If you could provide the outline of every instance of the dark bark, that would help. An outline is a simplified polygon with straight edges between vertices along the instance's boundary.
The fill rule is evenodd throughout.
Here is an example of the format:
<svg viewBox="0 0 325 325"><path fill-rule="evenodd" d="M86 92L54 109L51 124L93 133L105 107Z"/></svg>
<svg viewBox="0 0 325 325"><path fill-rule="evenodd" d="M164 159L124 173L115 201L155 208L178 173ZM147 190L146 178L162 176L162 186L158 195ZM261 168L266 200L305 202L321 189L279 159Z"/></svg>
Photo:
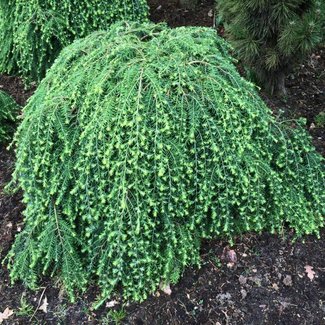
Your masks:
<svg viewBox="0 0 325 325"><path fill-rule="evenodd" d="M274 95L280 97L285 97L287 94L287 90L285 84L286 75L284 71L282 70L278 70L278 71L271 73L266 74L263 79L265 81L261 83L264 84L264 88L269 94Z"/></svg>
<svg viewBox="0 0 325 325"><path fill-rule="evenodd" d="M274 95L281 97L283 97L287 95L287 90L285 85L285 81L286 77L284 72L282 71L280 72L278 72L278 73L275 80L274 89Z"/></svg>

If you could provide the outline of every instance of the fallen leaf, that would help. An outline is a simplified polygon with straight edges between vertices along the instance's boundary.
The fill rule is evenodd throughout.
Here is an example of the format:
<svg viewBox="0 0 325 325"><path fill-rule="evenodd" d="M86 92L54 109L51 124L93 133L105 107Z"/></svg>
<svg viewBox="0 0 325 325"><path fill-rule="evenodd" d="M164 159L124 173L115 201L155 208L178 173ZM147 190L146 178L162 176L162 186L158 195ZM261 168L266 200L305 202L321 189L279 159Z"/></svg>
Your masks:
<svg viewBox="0 0 325 325"><path fill-rule="evenodd" d="M213 9L211 9L208 13L209 18L210 17L213 17Z"/></svg>
<svg viewBox="0 0 325 325"><path fill-rule="evenodd" d="M65 287L61 286L60 289L58 296L59 303L60 301L61 303L64 297L65 291L64 292L64 288Z"/></svg>
<svg viewBox="0 0 325 325"><path fill-rule="evenodd" d="M221 259L227 262L227 267L230 268L234 267L237 262L237 255L235 251L236 250L232 250L228 248L230 247L225 247L222 254Z"/></svg>
<svg viewBox="0 0 325 325"><path fill-rule="evenodd" d="M260 277L256 276L251 276L253 277L249 277L248 279L253 282L253 283L259 287L261 287L262 283L262 279Z"/></svg>
<svg viewBox="0 0 325 325"><path fill-rule="evenodd" d="M272 286L273 289L277 291L279 290L279 286L275 283L273 283Z"/></svg>
<svg viewBox="0 0 325 325"><path fill-rule="evenodd" d="M18 225L17 223L17 232L21 232L22 231L23 223L19 223Z"/></svg>
<svg viewBox="0 0 325 325"><path fill-rule="evenodd" d="M239 278L239 282L241 285L245 285L247 282L247 278L242 275L240 275Z"/></svg>
<svg viewBox="0 0 325 325"><path fill-rule="evenodd" d="M232 298L231 294L227 292L226 293L222 293L218 294L216 298L217 298L217 300L221 302L228 301Z"/></svg>
<svg viewBox="0 0 325 325"><path fill-rule="evenodd" d="M172 291L170 287L170 284L165 284L161 283L160 288L165 294L170 295L171 295Z"/></svg>
<svg viewBox="0 0 325 325"><path fill-rule="evenodd" d="M287 308L293 304L291 304L287 302L283 301L281 302L280 303L282 307L282 311L283 310Z"/></svg>
<svg viewBox="0 0 325 325"><path fill-rule="evenodd" d="M308 278L309 278L312 282L314 278L316 273L315 272L314 270L313 272L313 267L308 265L307 264L304 268Z"/></svg>
<svg viewBox="0 0 325 325"><path fill-rule="evenodd" d="M247 291L243 289L241 291L242 299L245 299L247 296Z"/></svg>
<svg viewBox="0 0 325 325"><path fill-rule="evenodd" d="M247 278L242 275L240 275L238 279L239 283L242 285L246 284L247 282Z"/></svg>
<svg viewBox="0 0 325 325"><path fill-rule="evenodd" d="M14 311L13 313L13 310L12 310L7 307L2 314L0 311L0 323L1 325L3 321L8 319L9 317L13 315Z"/></svg>
<svg viewBox="0 0 325 325"><path fill-rule="evenodd" d="M287 286L292 286L293 282L292 281L292 277L290 275L286 275L284 279L283 280L284 285Z"/></svg>
<svg viewBox="0 0 325 325"><path fill-rule="evenodd" d="M45 296L44 300L43 298L43 302L42 304L39 308L39 310L44 311L42 312L47 313L48 302L47 301L47 297Z"/></svg>
<svg viewBox="0 0 325 325"><path fill-rule="evenodd" d="M114 300L107 302L106 305L107 308L111 308L115 307L118 303L118 301Z"/></svg>

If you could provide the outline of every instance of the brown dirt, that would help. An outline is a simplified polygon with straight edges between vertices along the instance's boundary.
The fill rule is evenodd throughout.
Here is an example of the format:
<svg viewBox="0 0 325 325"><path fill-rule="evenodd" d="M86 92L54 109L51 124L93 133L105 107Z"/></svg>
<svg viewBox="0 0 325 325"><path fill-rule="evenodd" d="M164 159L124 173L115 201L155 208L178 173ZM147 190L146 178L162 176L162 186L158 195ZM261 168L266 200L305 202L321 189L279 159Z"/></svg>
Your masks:
<svg viewBox="0 0 325 325"><path fill-rule="evenodd" d="M163 295L157 298L152 298L140 305L135 305L129 309L128 324L219 324L286 324L325 324L325 278L324 241L319 241L312 237L306 239L304 244L300 242L292 244L289 238L280 237L263 234L246 236L237 239L233 248L236 252L238 261L234 268L230 268L219 261L226 243L221 241L207 243L202 252L202 260L203 264L201 269L188 269L179 284L172 288L172 296ZM307 277L304 268L307 264L312 266L318 277L312 281Z"/></svg>
<svg viewBox="0 0 325 325"><path fill-rule="evenodd" d="M15 99L18 104L22 106L25 105L28 99L32 94L35 88L35 84L34 86L33 83L29 89L25 89L23 81L20 78L12 76L4 75L0 75L0 89L7 92L8 93Z"/></svg>
<svg viewBox="0 0 325 325"><path fill-rule="evenodd" d="M267 234L250 234L236 238L233 248L237 257L237 263L231 268L223 258L224 252L230 249L224 240L204 242L201 254L202 265L200 269L188 267L179 283L171 288L172 292L170 296L160 292L141 304L122 304L117 297L118 304L112 310L125 310L125 317L120 323L142 325L188 324L225 325L258 325L263 324L296 325L300 324L319 325L325 324L325 231L323 231L320 240L310 236L293 244L291 234L275 236ZM39 289L33 293L19 284L10 287L7 269L3 266L0 270L0 313L9 306L15 313L5 324L119 324L110 312L112 309L104 306L99 311L93 311L91 307L98 292L96 288L90 288L86 294L79 296L75 304L70 304L60 289L60 283L55 279L43 279ZM319 113L325 111L325 48L318 51L302 64L288 79L288 96L285 101L263 95L265 100L277 115L281 108L288 117L307 117L309 131L319 152L325 154L325 129L316 125L315 118ZM2 147L0 151L0 259L6 255L16 233L20 230L23 221L22 212L21 194L5 194L4 187L9 182L14 162L13 154ZM213 6L213 1L207 0L202 1L198 11L189 11L179 8L174 1L151 0L151 16L154 21L167 21L170 26L193 25L213 26L213 18L208 14ZM21 79L8 76L0 76L0 89L7 90L22 106L33 91L25 91ZM33 307L27 315L17 315L22 304L22 296ZM36 309L42 302L45 296L49 302L47 314ZM309 279L304 266L311 266L316 275L313 280Z"/></svg>
<svg viewBox="0 0 325 325"><path fill-rule="evenodd" d="M268 97L264 94L264 98L268 105L277 112L281 109L284 111L284 115L290 118L296 118L303 117L307 119L307 126L310 133L313 138L313 141L319 152L325 156L325 130L324 125L318 125L316 119L317 116L321 113L325 114L325 45L312 55L300 65L296 69L287 79L288 97L282 100L274 98Z"/></svg>
<svg viewBox="0 0 325 325"><path fill-rule="evenodd" d="M194 10L187 9L179 7L179 0L170 0L166 1L156 0L150 0L149 2L151 10L150 11L150 19L155 22L167 22L168 25L172 27L187 26L201 26L212 27L214 24L214 11L213 9L215 1L213 0L203 0L199 1L198 7Z"/></svg>

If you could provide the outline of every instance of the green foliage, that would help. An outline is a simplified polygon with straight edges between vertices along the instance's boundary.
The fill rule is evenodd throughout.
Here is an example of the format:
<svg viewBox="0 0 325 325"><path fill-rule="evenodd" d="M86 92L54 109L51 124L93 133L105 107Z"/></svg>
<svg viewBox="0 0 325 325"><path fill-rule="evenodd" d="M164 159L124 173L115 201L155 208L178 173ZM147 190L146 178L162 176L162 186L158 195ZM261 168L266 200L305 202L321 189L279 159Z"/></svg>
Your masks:
<svg viewBox="0 0 325 325"><path fill-rule="evenodd" d="M271 91L281 91L281 83L285 74L289 72L294 64L312 50L315 46L321 42L324 31L324 4L319 0L290 0L286 1L270 0L218 0L218 11L226 26L226 31L229 38L237 53L238 57L254 71L259 82Z"/></svg>
<svg viewBox="0 0 325 325"><path fill-rule="evenodd" d="M16 315L22 317L27 317L33 315L33 306L28 302L26 297L24 293L21 297L20 302L20 308L19 306L18 311L15 312Z"/></svg>
<svg viewBox="0 0 325 325"><path fill-rule="evenodd" d="M113 310L109 311L107 315L102 319L101 318L100 324L103 325L107 325L111 324L120 325L125 318L126 317L126 313L124 309L123 308L119 310Z"/></svg>
<svg viewBox="0 0 325 325"><path fill-rule="evenodd" d="M315 118L316 126L319 127L325 127L325 112L320 112Z"/></svg>
<svg viewBox="0 0 325 325"><path fill-rule="evenodd" d="M7 94L4 92L0 90L0 143L8 142L10 139L13 133L14 129L14 123L16 119L16 115L18 114L18 106L16 102Z"/></svg>
<svg viewBox="0 0 325 325"><path fill-rule="evenodd" d="M52 312L53 312L53 316L57 319L58 324L64 324L64 320L65 321L67 316L69 312L69 308L66 304L62 303L61 303L59 304L58 304Z"/></svg>
<svg viewBox="0 0 325 325"><path fill-rule="evenodd" d="M324 47L325 43L325 2L323 1L321 1L321 9L320 7L321 13L322 29L322 44Z"/></svg>
<svg viewBox="0 0 325 325"><path fill-rule="evenodd" d="M64 49L24 110L24 118L15 137L17 159L14 178L24 192L25 214L25 228L18 236L8 257L11 280L23 279L28 286L34 286L41 272L60 275L71 297L75 288L85 289L90 280L98 284L102 291L99 303L109 297L115 288L122 287L125 298L143 300L161 284L176 281L186 265L199 263L200 239L222 235L229 237L244 231L282 231L285 225L294 228L297 236L307 233L316 233L323 224L324 206L324 176L323 159L316 152L299 123L293 129L290 123L277 121L259 97L253 85L240 77L228 52L228 46L212 29L195 27L170 29L163 25L118 23L107 32L96 32Z"/></svg>
<svg viewBox="0 0 325 325"><path fill-rule="evenodd" d="M97 0L80 1L76 0L28 0L0 0L0 41L1 45L0 58L0 71L10 73L18 73L28 80L40 81L63 47L71 43L74 39L86 36L91 32L108 28L112 23L118 20L145 20L148 10L146 0L111 0L107 1Z"/></svg>

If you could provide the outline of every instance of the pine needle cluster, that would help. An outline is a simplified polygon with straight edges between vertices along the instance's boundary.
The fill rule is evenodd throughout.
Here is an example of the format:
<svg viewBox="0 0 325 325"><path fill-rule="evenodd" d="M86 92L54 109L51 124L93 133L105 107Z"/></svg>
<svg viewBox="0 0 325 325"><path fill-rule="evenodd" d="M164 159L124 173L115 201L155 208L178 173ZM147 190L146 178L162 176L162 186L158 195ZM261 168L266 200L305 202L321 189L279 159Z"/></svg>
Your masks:
<svg viewBox="0 0 325 325"><path fill-rule="evenodd" d="M59 275L72 298L75 289L85 289L90 280L102 289L101 299L106 300L116 288L122 288L125 297L140 301L156 290L161 282L176 282L186 266L200 263L200 240L220 235L230 237L245 231L259 231L282 232L284 225L293 228L298 236L308 233L316 233L323 224L324 206L324 173L323 158L317 153L299 123L276 120L257 94L254 85L240 77L228 52L229 46L212 29L195 27L170 29L163 25L117 23L108 31L96 32L64 49L25 108L23 121L15 137L17 161L14 176L24 194L25 209L25 228L18 236L8 257L11 280L23 279L28 286L35 287L39 274Z"/></svg>
<svg viewBox="0 0 325 325"><path fill-rule="evenodd" d="M14 126L18 112L18 105L11 96L10 96L5 92L0 90L0 144L5 143L9 141L14 132Z"/></svg>
<svg viewBox="0 0 325 325"><path fill-rule="evenodd" d="M286 93L284 79L287 73L291 71L295 63L301 59L319 44L324 36L324 27L325 7L323 1L317 0L289 0L285 1L273 0L218 0L217 5L220 19L225 22L227 35L235 49L239 58L253 71L258 82L272 93L277 93L282 95Z"/></svg>
<svg viewBox="0 0 325 325"><path fill-rule="evenodd" d="M61 50L75 39L83 37L94 31L108 29L113 22L123 19L141 21L146 19L148 11L146 0L111 0L107 1L97 0L89 0L85 1L73 0L0 0L0 42L1 46L0 57L0 71L12 74L18 74L22 76L28 81L40 81Z"/></svg>

